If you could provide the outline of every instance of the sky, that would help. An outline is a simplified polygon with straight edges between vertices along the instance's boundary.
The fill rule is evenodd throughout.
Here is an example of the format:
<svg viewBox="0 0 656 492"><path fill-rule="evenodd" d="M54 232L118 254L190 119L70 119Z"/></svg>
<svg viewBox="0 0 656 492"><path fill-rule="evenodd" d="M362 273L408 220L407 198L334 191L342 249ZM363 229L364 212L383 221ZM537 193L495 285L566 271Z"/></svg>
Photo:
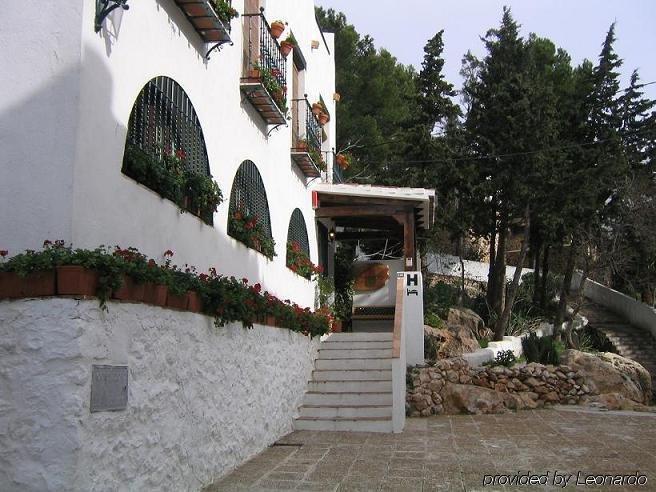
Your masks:
<svg viewBox="0 0 656 492"><path fill-rule="evenodd" d="M587 58L596 63L607 31L612 22L616 22L616 52L624 61L622 68L622 88L627 85L632 71L638 67L642 83L656 81L656 0L404 0L314 0L317 5L343 12L361 35L368 34L374 38L376 47L388 49L402 64L410 64L420 71L424 44L438 31L444 29L444 75L458 90L462 84L459 74L462 58L468 49L480 58L486 54L480 38L489 29L499 26L504 5L511 7L513 17L521 26L521 34L525 37L532 32L549 39L569 53L575 65ZM650 98L656 99L656 83L643 89Z"/></svg>

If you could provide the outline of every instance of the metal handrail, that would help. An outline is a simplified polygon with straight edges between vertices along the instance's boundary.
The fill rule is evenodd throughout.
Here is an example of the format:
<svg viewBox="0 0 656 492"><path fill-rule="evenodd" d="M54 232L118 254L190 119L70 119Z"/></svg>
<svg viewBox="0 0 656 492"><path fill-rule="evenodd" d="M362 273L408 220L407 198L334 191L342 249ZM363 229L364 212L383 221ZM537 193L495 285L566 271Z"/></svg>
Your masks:
<svg viewBox="0 0 656 492"><path fill-rule="evenodd" d="M264 15L264 9L262 6L259 13L255 13L243 14L245 29L245 42L247 46L247 51L245 54L244 73L243 77L247 77L248 71L257 65L260 69L270 72L285 93L287 88L286 76L287 72L286 59L282 54L279 43L271 33L271 29Z"/></svg>
<svg viewBox="0 0 656 492"><path fill-rule="evenodd" d="M344 182L344 178L342 170L337 164L335 159L333 157L333 183L342 183Z"/></svg>
<svg viewBox="0 0 656 492"><path fill-rule="evenodd" d="M299 103L292 115L292 133L295 147L301 139L306 141L309 149L315 152L321 152L321 127L317 118L312 112L312 107L308 100L306 95L304 98L291 100L294 103Z"/></svg>

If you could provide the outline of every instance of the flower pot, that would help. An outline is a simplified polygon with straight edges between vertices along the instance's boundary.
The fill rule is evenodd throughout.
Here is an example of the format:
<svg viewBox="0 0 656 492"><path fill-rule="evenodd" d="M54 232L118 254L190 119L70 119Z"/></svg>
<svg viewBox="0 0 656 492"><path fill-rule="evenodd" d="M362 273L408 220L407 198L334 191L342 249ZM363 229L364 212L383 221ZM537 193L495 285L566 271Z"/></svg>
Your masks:
<svg viewBox="0 0 656 492"><path fill-rule="evenodd" d="M192 312L199 313L202 311L202 301L201 297L198 292L192 291L188 291L187 295L188 301L187 309Z"/></svg>
<svg viewBox="0 0 656 492"><path fill-rule="evenodd" d="M294 47L294 45L293 44L286 41L282 41L280 45L280 50L282 55L286 58L292 51Z"/></svg>
<svg viewBox="0 0 656 492"><path fill-rule="evenodd" d="M276 319L275 317L271 315L268 315L266 316L265 325L275 327L276 325Z"/></svg>
<svg viewBox="0 0 656 492"><path fill-rule="evenodd" d="M304 152L306 152L308 148L308 146L307 142L297 142L296 149L296 150Z"/></svg>
<svg viewBox="0 0 656 492"><path fill-rule="evenodd" d="M319 103L314 103L312 106L312 113L316 116L318 117L321 112L323 112L323 106Z"/></svg>
<svg viewBox="0 0 656 492"><path fill-rule="evenodd" d="M175 295L169 292L167 296L166 305L168 307L181 310L186 310L188 305L188 298L187 293L180 295Z"/></svg>
<svg viewBox="0 0 656 492"><path fill-rule="evenodd" d="M276 39L280 38L285 29L285 27L284 23L277 21L276 21L271 24L270 29L271 35Z"/></svg>
<svg viewBox="0 0 656 492"><path fill-rule="evenodd" d="M349 163L347 157L341 154L336 155L336 161L340 168L343 170L347 169L349 167Z"/></svg>
<svg viewBox="0 0 656 492"><path fill-rule="evenodd" d="M124 301L143 302L145 290L144 284L137 283L130 277L124 274L121 287L112 293L112 298Z"/></svg>
<svg viewBox="0 0 656 492"><path fill-rule="evenodd" d="M341 333L342 331L342 320L334 320L331 326L331 332L336 333Z"/></svg>
<svg viewBox="0 0 656 492"><path fill-rule="evenodd" d="M166 285L160 284L156 284L151 282L147 282L143 284L144 289L143 302L149 304L159 306L165 306L167 298L168 288Z"/></svg>
<svg viewBox="0 0 656 492"><path fill-rule="evenodd" d="M261 79L261 73L259 69L249 69L247 74L247 78L252 81L260 81Z"/></svg>
<svg viewBox="0 0 656 492"><path fill-rule="evenodd" d="M71 265L57 267L57 294L89 297L87 296L95 296L98 285L99 276L97 272L92 270L87 269L81 266Z"/></svg>
<svg viewBox="0 0 656 492"><path fill-rule="evenodd" d="M329 115L324 112L320 112L318 116L318 119L321 126L324 126L330 119Z"/></svg>
<svg viewBox="0 0 656 492"><path fill-rule="evenodd" d="M5 298L26 298L35 297L52 296L56 294L55 270L35 272L23 277L14 272L4 272L0 273L0 299Z"/></svg>

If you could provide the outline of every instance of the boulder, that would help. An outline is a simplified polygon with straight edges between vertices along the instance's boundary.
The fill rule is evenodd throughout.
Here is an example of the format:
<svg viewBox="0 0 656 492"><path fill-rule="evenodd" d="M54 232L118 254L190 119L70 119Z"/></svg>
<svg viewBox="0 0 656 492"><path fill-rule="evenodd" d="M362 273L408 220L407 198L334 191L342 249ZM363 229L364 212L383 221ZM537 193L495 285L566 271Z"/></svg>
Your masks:
<svg viewBox="0 0 656 492"><path fill-rule="evenodd" d="M472 414L479 414L502 413L506 410L504 396L496 391L478 386L448 383L444 388L442 394L444 412L448 414L457 414L461 413Z"/></svg>
<svg viewBox="0 0 656 492"><path fill-rule="evenodd" d="M624 410L647 411L650 409L649 408L632 400L627 399L623 395L616 393L605 393L605 394L588 397L585 402L589 406L606 410Z"/></svg>
<svg viewBox="0 0 656 492"><path fill-rule="evenodd" d="M561 357L563 363L568 365L575 372L582 374L592 394L616 394L634 402L642 404L649 404L652 394L652 383L650 374L643 366L632 360L613 353L607 353L592 354L574 350L566 350Z"/></svg>
<svg viewBox="0 0 656 492"><path fill-rule="evenodd" d="M476 313L473 310L465 308L450 308L448 313L447 324L449 326L462 326L469 329L474 334L479 337L485 337L488 333L489 329L486 328L483 319Z"/></svg>
<svg viewBox="0 0 656 492"><path fill-rule="evenodd" d="M435 328L425 325L424 329L425 347L435 347L437 357L441 359L461 356L465 353L472 353L480 348L477 340L469 328L459 325L449 326L441 329Z"/></svg>

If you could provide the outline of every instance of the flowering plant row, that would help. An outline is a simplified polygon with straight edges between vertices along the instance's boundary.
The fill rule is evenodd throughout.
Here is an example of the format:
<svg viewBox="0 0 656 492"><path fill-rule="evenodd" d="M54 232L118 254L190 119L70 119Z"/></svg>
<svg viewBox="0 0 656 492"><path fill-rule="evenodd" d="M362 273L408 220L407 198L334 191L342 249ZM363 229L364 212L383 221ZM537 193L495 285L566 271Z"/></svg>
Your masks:
<svg viewBox="0 0 656 492"><path fill-rule="evenodd" d="M233 18L237 18L239 14L237 10L233 8L229 2L225 0L211 0L211 4L214 10L219 18L224 24L227 29L230 30L230 22Z"/></svg>
<svg viewBox="0 0 656 492"><path fill-rule="evenodd" d="M210 176L190 170L186 165L186 153L181 148L174 152L169 149L146 151L135 145L128 144L125 151L123 168L123 172L137 181L177 204L182 211L188 211L199 217L207 223L211 224L214 213L223 200L222 192L215 180Z"/></svg>
<svg viewBox="0 0 656 492"><path fill-rule="evenodd" d="M206 273L197 273L195 267L187 265L181 268L171 262L174 254L171 250L164 252L162 265L147 257L134 248L123 249L118 246L112 248L101 246L93 250L75 249L61 241L46 241L41 251L29 250L9 258L7 250L0 250L0 273L14 273L23 277L50 271L63 266L73 265L97 272L98 278L95 294L103 307L114 291L121 288L127 279L138 284L148 283L167 286L169 293L177 296L192 292L198 294L202 301L202 312L215 318L215 325L220 326L233 322L240 322L249 329L256 322L264 322L267 317L276 317L276 325L311 336L326 334L332 321L328 311L313 312L308 308L302 308L288 300L283 301L263 290L260 284L249 285L248 278L238 279L218 274L213 267Z"/></svg>
<svg viewBox="0 0 656 492"><path fill-rule="evenodd" d="M238 209L229 216L228 227L228 234L248 247L258 251L270 259L276 256L275 249L275 241L268 234L264 226L259 220L257 215L251 215L242 209Z"/></svg>
<svg viewBox="0 0 656 492"><path fill-rule="evenodd" d="M296 241L289 241L287 244L287 249L286 264L292 271L309 280L315 275L317 275L323 272L323 267L313 264L308 256L301 248L300 244Z"/></svg>

